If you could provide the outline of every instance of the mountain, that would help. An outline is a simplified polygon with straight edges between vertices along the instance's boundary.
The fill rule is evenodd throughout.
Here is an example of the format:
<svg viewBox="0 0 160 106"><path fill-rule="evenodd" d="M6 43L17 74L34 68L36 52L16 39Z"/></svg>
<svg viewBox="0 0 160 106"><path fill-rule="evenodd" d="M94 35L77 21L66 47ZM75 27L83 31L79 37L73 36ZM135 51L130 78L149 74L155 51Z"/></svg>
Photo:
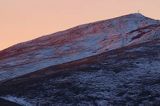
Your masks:
<svg viewBox="0 0 160 106"><path fill-rule="evenodd" d="M45 36L26 42L15 45L0 52L0 81L6 80L10 79L36 71L51 66L69 62L81 59L115 49L129 45L132 45L140 43L159 38L160 28L160 21L151 19L146 17L141 14L135 13L136 14L131 14L111 19L83 25L60 32Z"/></svg>
<svg viewBox="0 0 160 106"><path fill-rule="evenodd" d="M4 103L31 106L39 105L68 106L147 106L160 106L160 30L160 21L146 17L139 13L135 13L111 19L79 26L60 32L45 36L26 42L15 45L4 50L0 51L0 105Z"/></svg>
<svg viewBox="0 0 160 106"><path fill-rule="evenodd" d="M0 94L4 99L9 100L16 102L20 104L22 100L28 102L34 106L40 104L38 105L42 105L65 106L125 106L160 106L160 40L155 40L132 46L129 46L107 52L94 56L72 62L46 68L34 73L23 76L9 81L1 85L0 90ZM57 73L51 73L57 70Z"/></svg>

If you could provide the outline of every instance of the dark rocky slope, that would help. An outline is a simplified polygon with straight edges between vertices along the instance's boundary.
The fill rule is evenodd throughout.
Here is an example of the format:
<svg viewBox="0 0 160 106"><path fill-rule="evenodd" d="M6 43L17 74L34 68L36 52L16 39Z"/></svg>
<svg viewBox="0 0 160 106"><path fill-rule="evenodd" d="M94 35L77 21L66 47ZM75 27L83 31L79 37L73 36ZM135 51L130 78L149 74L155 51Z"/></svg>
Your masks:
<svg viewBox="0 0 160 106"><path fill-rule="evenodd" d="M132 46L125 47L120 49L114 50L107 52L94 56L80 60L75 61L51 67L46 68L38 71L9 81L1 84L0 89L0 95L4 96L8 95L17 97L18 98L23 98L27 101L34 105L39 104L43 105L47 105L51 104L54 106L109 106L145 106L160 106L160 40L157 39L152 41Z"/></svg>

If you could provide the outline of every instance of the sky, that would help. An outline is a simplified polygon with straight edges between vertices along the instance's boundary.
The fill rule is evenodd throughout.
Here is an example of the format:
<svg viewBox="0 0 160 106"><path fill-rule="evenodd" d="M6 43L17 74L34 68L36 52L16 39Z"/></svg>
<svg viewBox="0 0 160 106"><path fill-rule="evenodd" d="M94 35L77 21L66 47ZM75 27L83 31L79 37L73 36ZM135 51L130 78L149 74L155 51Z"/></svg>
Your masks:
<svg viewBox="0 0 160 106"><path fill-rule="evenodd" d="M139 11L146 16L156 19L160 19L160 0L0 0L0 50L2 50L10 46L15 44L33 39L38 37L52 33L70 28L78 25L92 22L101 20L108 19L115 17L132 13L137 13L139 9Z"/></svg>

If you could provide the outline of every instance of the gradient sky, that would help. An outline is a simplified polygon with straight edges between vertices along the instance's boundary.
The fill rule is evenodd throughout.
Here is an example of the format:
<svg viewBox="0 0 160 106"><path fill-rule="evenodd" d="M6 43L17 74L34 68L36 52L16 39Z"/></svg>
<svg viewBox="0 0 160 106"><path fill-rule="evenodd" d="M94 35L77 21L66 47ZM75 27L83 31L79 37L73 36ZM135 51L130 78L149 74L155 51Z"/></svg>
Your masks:
<svg viewBox="0 0 160 106"><path fill-rule="evenodd" d="M145 15L156 19L160 19L160 0L0 0L0 50L1 50L10 46L17 43L29 40L51 33L70 28L77 25L96 21L101 20L107 19L119 16L126 14L133 13L137 12L138 10Z"/></svg>

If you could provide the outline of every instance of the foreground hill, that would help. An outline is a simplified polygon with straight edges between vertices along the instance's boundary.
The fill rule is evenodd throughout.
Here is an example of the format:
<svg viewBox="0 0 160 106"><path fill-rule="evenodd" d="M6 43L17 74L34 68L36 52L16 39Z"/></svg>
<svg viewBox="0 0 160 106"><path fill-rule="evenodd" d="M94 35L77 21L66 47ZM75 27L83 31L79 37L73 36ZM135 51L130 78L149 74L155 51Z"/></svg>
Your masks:
<svg viewBox="0 0 160 106"><path fill-rule="evenodd" d="M140 14L131 14L111 19L83 25L60 32L45 36L26 42L13 46L0 52L0 81L4 81L37 71L48 67L77 60L96 55L104 52L123 47L130 45L133 45L149 41L160 38L160 21L151 19Z"/></svg>
<svg viewBox="0 0 160 106"><path fill-rule="evenodd" d="M55 66L49 67L27 75L11 80L5 83L0 86L0 95L6 99L17 97L17 101L22 98L26 101L33 105L39 104L43 105L64 106L68 105L69 106L126 106L160 106L160 39L151 41L132 46L129 46L103 53L98 55L83 59ZM50 74L54 72L57 74Z"/></svg>

